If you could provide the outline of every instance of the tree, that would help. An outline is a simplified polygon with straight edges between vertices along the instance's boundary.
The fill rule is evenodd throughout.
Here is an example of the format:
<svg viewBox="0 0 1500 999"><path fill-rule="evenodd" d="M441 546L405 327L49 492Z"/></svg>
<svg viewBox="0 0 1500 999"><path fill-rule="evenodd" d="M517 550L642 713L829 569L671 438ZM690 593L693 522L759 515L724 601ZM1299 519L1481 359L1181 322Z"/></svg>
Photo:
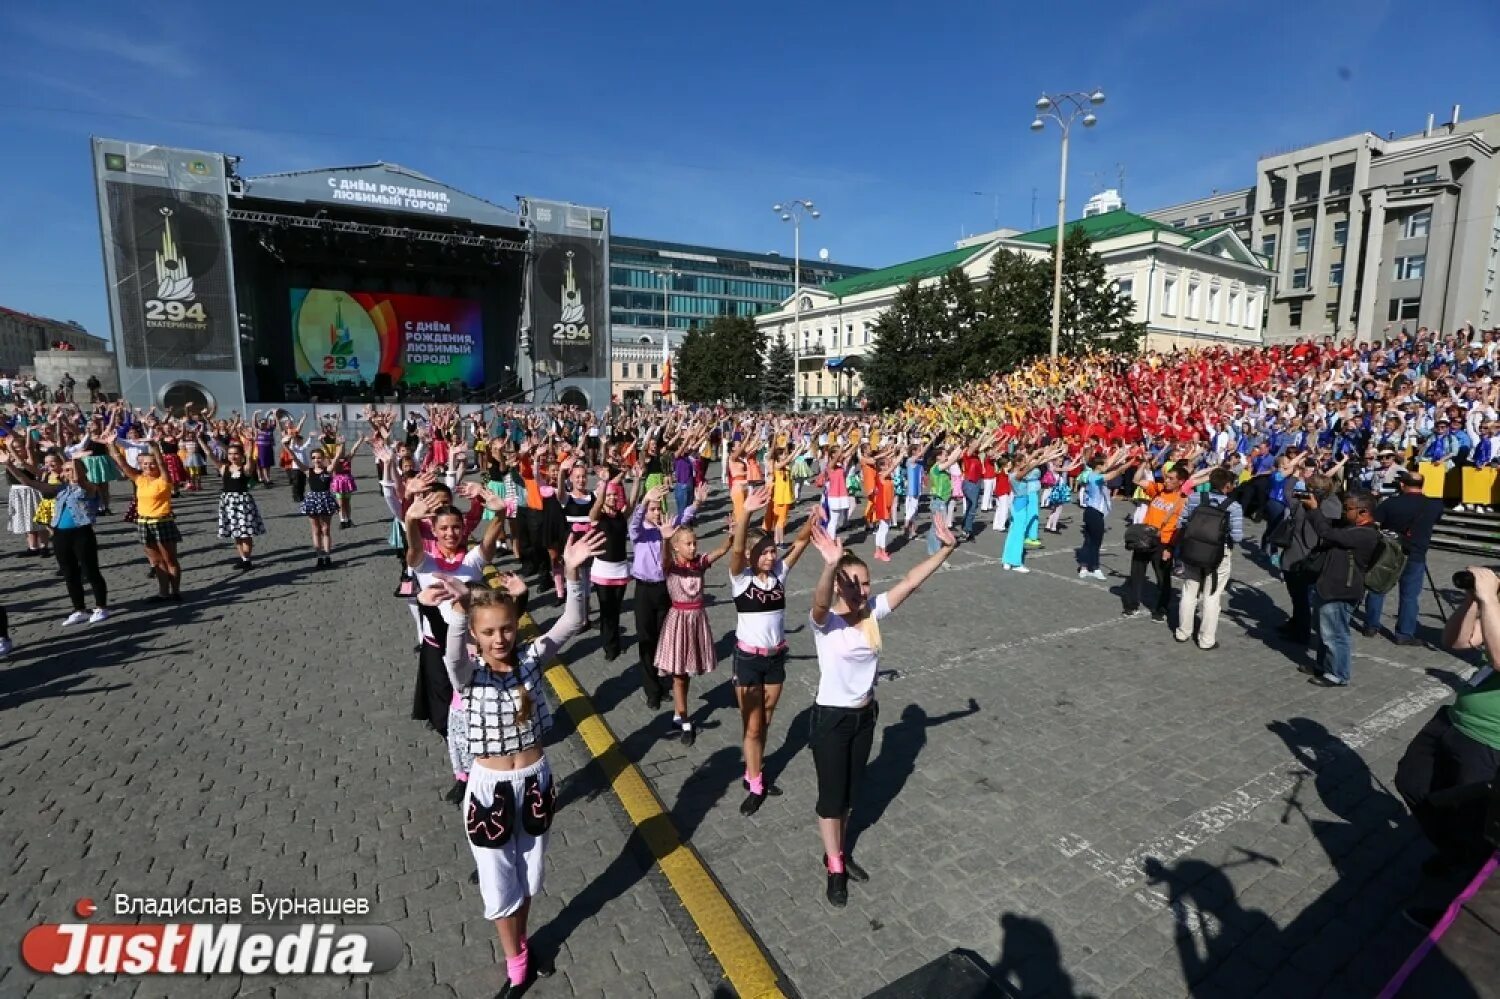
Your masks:
<svg viewBox="0 0 1500 999"><path fill-rule="evenodd" d="M790 348L784 336L777 335L769 344L766 352L765 381L763 389L763 398L765 406L781 409L788 408L791 404L794 392L794 359Z"/></svg>
<svg viewBox="0 0 1500 999"><path fill-rule="evenodd" d="M971 377L984 377L996 371L1009 370L1048 351L1050 342L1050 328L1052 271L1046 261L1007 250L1000 250L992 260L989 281L981 300L986 319L970 347L975 356L972 365L982 365L982 369L965 371Z"/></svg>
<svg viewBox="0 0 1500 999"><path fill-rule="evenodd" d="M915 279L898 292L890 307L882 314L873 329L875 343L874 350L868 355L863 374L865 392L872 406L881 409L894 408L904 401L929 392L934 374L933 349L942 339L941 332L945 327L941 301L936 287L923 289Z"/></svg>
<svg viewBox="0 0 1500 999"><path fill-rule="evenodd" d="M713 361L713 345L709 336L702 328L694 327L689 330L677 349L674 365L674 390L680 401L692 403L706 403L715 401L722 397L722 371Z"/></svg>
<svg viewBox="0 0 1500 999"><path fill-rule="evenodd" d="M1093 351L1134 352L1145 333L1145 324L1130 318L1134 308L1132 300L1120 292L1116 283L1106 277L1102 258L1092 250L1091 242L1080 227L1075 227L1065 236L1063 252L1063 320L1059 338L1060 353L1077 355Z"/></svg>
<svg viewBox="0 0 1500 999"><path fill-rule="evenodd" d="M763 374L764 335L748 317L716 317L705 327L695 327L689 331L678 350L674 374L678 396L684 402L706 403L731 400L742 405L760 405Z"/></svg>

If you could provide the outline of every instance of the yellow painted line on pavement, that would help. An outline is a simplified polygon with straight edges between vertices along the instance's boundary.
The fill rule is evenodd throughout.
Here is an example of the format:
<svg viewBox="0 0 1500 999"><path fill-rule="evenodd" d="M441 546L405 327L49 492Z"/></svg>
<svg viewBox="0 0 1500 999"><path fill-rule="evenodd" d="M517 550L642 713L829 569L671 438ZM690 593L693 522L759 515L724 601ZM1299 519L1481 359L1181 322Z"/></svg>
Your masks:
<svg viewBox="0 0 1500 999"><path fill-rule="evenodd" d="M625 755L616 737L570 670L561 660L554 659L544 674L634 826L707 943L740 999L787 999L776 970L762 948L694 850L683 843L669 815L639 769ZM527 640L535 639L536 627L527 616Z"/></svg>

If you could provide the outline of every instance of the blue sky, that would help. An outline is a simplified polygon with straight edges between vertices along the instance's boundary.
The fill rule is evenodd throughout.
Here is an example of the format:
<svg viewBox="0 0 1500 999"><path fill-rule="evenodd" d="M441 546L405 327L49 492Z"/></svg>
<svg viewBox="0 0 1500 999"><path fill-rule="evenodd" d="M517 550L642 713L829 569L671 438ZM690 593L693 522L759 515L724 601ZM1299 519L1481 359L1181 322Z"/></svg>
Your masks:
<svg viewBox="0 0 1500 999"><path fill-rule="evenodd" d="M1391 0L1318 0L1296 4L1171 0L1044 5L958 0L945 4L849 2L425 3L55 3L7 0L0 16L0 305L73 320L109 334L87 140L91 134L236 153L246 174L384 160L403 164L503 205L519 192L611 207L616 233L790 254L791 232L768 208L782 198L813 198L825 214L805 231L805 254L826 246L837 261L879 266L948 248L963 233L991 228L997 199L1001 224L1025 228L1055 212L1058 137L1028 132L1032 104L1040 90L1106 89L1098 128L1075 137L1070 172L1070 218L1094 189L1115 184L1123 166L1127 204L1138 211L1252 183L1256 155L1362 130L1410 132L1460 102L1466 118L1500 109L1485 46L1500 36L1500 2L1453 0L1436 20Z"/></svg>

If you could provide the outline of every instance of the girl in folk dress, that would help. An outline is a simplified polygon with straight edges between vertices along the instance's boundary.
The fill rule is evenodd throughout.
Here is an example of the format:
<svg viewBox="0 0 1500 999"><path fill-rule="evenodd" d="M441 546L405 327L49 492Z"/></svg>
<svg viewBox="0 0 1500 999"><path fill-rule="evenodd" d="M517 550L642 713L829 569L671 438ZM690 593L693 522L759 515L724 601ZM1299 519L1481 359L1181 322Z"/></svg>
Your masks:
<svg viewBox="0 0 1500 999"><path fill-rule="evenodd" d="M292 455L294 462L307 473L307 485L301 509L302 514L308 518L313 545L317 555L316 568L332 568L332 547L331 520L339 505L332 492L333 470L327 457L321 449L315 449L310 453L308 462L304 463L300 457Z"/></svg>
<svg viewBox="0 0 1500 999"><path fill-rule="evenodd" d="M336 498L340 519L340 527L345 530L353 527L351 507L351 497L357 490L357 485L353 476L352 463L353 458L360 448L367 440L361 435L347 452L343 451L344 439L338 437L339 453L332 461L333 473L331 484L331 491Z"/></svg>
<svg viewBox="0 0 1500 999"><path fill-rule="evenodd" d="M703 580L706 570L730 551L733 537L727 536L720 547L706 555L699 554L695 530L688 525L676 529L666 541L667 553L665 569L667 595L670 602L656 650L655 667L659 676L671 676L675 724L681 727L683 745L692 746L695 740L695 728L688 715L687 701L691 676L707 674L715 669L717 656L705 606ZM735 519L745 516L741 502Z"/></svg>
<svg viewBox="0 0 1500 999"><path fill-rule="evenodd" d="M239 557L237 569L246 570L252 568L253 539L266 531L257 503L249 491L251 482L256 478L256 470L249 462L244 445L232 442L225 450L223 460L218 463L221 480L221 491L219 499L217 533L221 539L233 539ZM202 442L206 451L208 443Z"/></svg>
<svg viewBox="0 0 1500 999"><path fill-rule="evenodd" d="M13 473L11 469L26 466L28 471L36 466L29 435L22 433L8 438L6 442L8 461L7 476L10 486L8 500L9 529L12 534L19 535L24 534L27 539L27 555L36 557L45 554L44 541L46 527L36 524L36 514L42 499L41 493Z"/></svg>

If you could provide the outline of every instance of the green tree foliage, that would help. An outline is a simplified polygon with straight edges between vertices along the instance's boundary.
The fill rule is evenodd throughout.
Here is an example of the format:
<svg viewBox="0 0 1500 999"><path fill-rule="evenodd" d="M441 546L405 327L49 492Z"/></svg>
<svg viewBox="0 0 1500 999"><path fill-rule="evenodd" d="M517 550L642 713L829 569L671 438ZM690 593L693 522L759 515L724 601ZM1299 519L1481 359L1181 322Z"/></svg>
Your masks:
<svg viewBox="0 0 1500 999"><path fill-rule="evenodd" d="M865 392L874 407L889 408L966 382L1009 370L1049 352L1054 264L1052 254L1040 258L1002 249L994 256L987 282L977 289L961 270L952 270L937 284L922 288L915 281L900 290L893 303L875 325L875 345L864 367ZM1134 352L1145 331L1144 324L1130 320L1132 304L1105 275L1103 263L1080 228L1065 236L1062 323L1059 352L1066 355L1098 351Z"/></svg>
<svg viewBox="0 0 1500 999"><path fill-rule="evenodd" d="M705 327L691 329L679 348L675 367L676 389L680 399L685 402L708 403L723 401L750 406L760 405L764 375L764 335L748 317L716 317Z"/></svg>
<svg viewBox="0 0 1500 999"><path fill-rule="evenodd" d="M778 336L770 341L766 351L765 380L763 391L764 404L768 407L785 410L791 406L793 396L794 359L789 345L784 336Z"/></svg>

